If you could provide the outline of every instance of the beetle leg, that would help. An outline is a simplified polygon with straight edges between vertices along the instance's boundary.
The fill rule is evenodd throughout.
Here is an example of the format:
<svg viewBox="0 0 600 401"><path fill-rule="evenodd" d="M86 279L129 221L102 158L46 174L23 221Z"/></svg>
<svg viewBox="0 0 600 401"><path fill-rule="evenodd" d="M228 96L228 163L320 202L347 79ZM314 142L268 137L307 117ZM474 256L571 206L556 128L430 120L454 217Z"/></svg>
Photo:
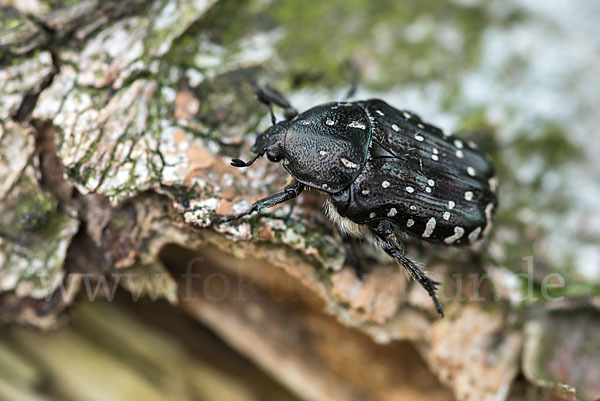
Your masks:
<svg viewBox="0 0 600 401"><path fill-rule="evenodd" d="M287 120L291 120L296 117L299 113L289 102L282 94L267 85L263 87L259 87L254 78L246 69L241 69L242 72L255 90L258 100L267 105L269 108L272 124L276 124L276 119L274 114L272 105L274 104L284 109L284 115Z"/></svg>
<svg viewBox="0 0 600 401"><path fill-rule="evenodd" d="M352 99L355 95L358 85L359 77L358 70L355 63L350 60L348 60L347 65L350 71L351 77L351 85L347 92L345 96L345 100L348 101Z"/></svg>
<svg viewBox="0 0 600 401"><path fill-rule="evenodd" d="M404 254L395 243L396 235L392 225L386 221L382 221L371 227L371 229L380 241L380 243L384 250L391 256L400 262L410 275L412 277L419 282L422 287L428 292L434 303L437 312L438 312L442 318L444 315L443 309L436 295L437 287L440 283L429 278L417 265L404 255Z"/></svg>
<svg viewBox="0 0 600 401"><path fill-rule="evenodd" d="M342 239L345 246L346 250L347 257L354 270L357 277L363 282L366 270L362 264L358 255L355 248L355 244L353 238L349 235L343 231L336 225L336 227Z"/></svg>
<svg viewBox="0 0 600 401"><path fill-rule="evenodd" d="M281 203L297 197L304 189L304 185L297 181L295 181L285 188L282 192L274 194L259 200L254 203L245 211L239 214L230 216L222 216L217 222L217 224L221 224L227 222L238 219L255 212L259 212L265 208L269 208Z"/></svg>
<svg viewBox="0 0 600 401"><path fill-rule="evenodd" d="M284 220L287 224L291 218L292 215L295 207L297 204L297 198L294 198L290 204L288 213L286 215L284 219Z"/></svg>
<svg viewBox="0 0 600 401"><path fill-rule="evenodd" d="M256 87L256 94L259 100L260 101L268 106L271 112L272 120L274 119L272 108L273 103L274 104L284 109L284 115L287 120L291 120L297 116L298 112L289 102L285 97L274 89L267 85L263 87ZM275 122L273 120L273 125Z"/></svg>

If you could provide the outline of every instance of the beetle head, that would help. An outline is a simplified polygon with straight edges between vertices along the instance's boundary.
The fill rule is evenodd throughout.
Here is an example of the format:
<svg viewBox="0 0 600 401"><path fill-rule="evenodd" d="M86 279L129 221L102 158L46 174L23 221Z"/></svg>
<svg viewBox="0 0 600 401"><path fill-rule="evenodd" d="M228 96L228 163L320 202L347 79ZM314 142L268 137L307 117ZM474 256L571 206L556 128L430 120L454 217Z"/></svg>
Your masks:
<svg viewBox="0 0 600 401"><path fill-rule="evenodd" d="M266 153L268 159L272 162L279 162L284 156L282 143L284 134L287 130L289 124L286 120L271 126L257 137L256 141L251 150L257 155L254 158L247 162L239 159L233 159L231 164L236 167L247 167L254 163L255 161Z"/></svg>
<svg viewBox="0 0 600 401"><path fill-rule="evenodd" d="M279 162L283 157L283 135L288 128L289 122L283 121L273 125L261 134L259 134L254 145L251 150L260 155L266 153L268 159L272 162Z"/></svg>

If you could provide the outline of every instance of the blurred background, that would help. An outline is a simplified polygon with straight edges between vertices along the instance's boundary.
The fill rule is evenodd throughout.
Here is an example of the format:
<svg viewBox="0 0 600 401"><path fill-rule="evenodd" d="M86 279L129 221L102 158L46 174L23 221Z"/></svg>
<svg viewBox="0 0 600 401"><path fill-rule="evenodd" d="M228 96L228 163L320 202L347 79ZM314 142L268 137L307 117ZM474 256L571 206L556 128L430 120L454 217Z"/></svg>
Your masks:
<svg viewBox="0 0 600 401"><path fill-rule="evenodd" d="M600 3L596 0L419 0L235 0L201 1L186 0L118 1L0 0L0 229L0 399L5 400L516 400L592 400L600 396L600 201ZM474 142L491 154L499 179L499 206L490 240L473 253L408 244L408 252L445 284L442 299L450 314L442 322L429 312L428 298L406 286L404 277L380 259L367 282L360 284L343 265L342 244L320 215L320 196L305 194L287 222L288 206L220 231L209 227L216 214L234 211L286 184L284 171L262 161L241 174L228 167L230 157L248 158L255 134L269 126L267 110L257 103L243 71L283 92L300 112L320 103L342 99L356 75L358 81L357 100L377 97ZM114 280L120 274L132 274L133 281ZM362 256L377 257L366 246Z"/></svg>

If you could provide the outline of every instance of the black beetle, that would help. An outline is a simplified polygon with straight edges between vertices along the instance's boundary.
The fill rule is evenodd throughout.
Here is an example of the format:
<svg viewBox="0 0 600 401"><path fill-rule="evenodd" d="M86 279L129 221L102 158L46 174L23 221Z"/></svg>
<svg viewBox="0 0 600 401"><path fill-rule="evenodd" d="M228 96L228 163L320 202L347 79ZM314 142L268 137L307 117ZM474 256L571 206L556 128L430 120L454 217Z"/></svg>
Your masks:
<svg viewBox="0 0 600 401"><path fill-rule="evenodd" d="M352 247L352 237L368 236L374 239L387 253L400 262L411 276L419 282L432 298L438 313L443 317L443 310L436 296L438 282L431 279L413 262L404 255L398 240L399 230L428 242L457 246L476 242L488 232L496 205L494 170L488 157L477 149L476 145L445 133L438 128L424 122L416 114L398 110L379 99L348 102L333 102L317 106L299 114L282 95L270 88L257 88L258 99L269 107L273 125L258 136L252 150L256 155L250 162L233 159L232 166L246 167L265 154L271 162L282 162L294 181L281 192L257 201L241 214L220 218L219 223L230 221L295 198L308 186L324 192L329 196L327 203L327 214L335 223L347 246L349 258L360 277L361 273L360 263ZM277 123L272 110L272 103L284 108L286 120Z"/></svg>

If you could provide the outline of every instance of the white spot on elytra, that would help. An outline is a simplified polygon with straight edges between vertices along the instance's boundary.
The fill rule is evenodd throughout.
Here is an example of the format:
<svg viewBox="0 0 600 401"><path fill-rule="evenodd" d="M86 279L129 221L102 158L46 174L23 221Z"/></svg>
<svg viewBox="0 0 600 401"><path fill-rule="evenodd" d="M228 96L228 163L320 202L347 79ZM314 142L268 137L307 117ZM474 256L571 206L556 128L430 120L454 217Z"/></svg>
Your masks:
<svg viewBox="0 0 600 401"><path fill-rule="evenodd" d="M356 121L352 121L349 125L348 123L348 127L355 128L363 129L363 131L366 127L365 125Z"/></svg>
<svg viewBox="0 0 600 401"><path fill-rule="evenodd" d="M386 180L387 181L383 181L381 185L382 185L383 188L388 188L390 186L390 182Z"/></svg>
<svg viewBox="0 0 600 401"><path fill-rule="evenodd" d="M457 150L455 154L457 158L461 159L464 158L464 154L462 150Z"/></svg>
<svg viewBox="0 0 600 401"><path fill-rule="evenodd" d="M410 210L415 211L417 209L415 205L411 205L410 208Z"/></svg>
<svg viewBox="0 0 600 401"><path fill-rule="evenodd" d="M399 132L399 128L398 125L394 124L393 123L392 128L393 130L397 132Z"/></svg>
<svg viewBox="0 0 600 401"><path fill-rule="evenodd" d="M456 139L455 141L454 139L454 145L459 149L463 149L463 142L460 140Z"/></svg>
<svg viewBox="0 0 600 401"><path fill-rule="evenodd" d="M415 191L413 187L409 186L408 187L407 185L406 190L409 193L413 193Z"/></svg>
<svg viewBox="0 0 600 401"><path fill-rule="evenodd" d="M442 132L443 136L448 137L451 135L449 131L445 129L443 129Z"/></svg>
<svg viewBox="0 0 600 401"><path fill-rule="evenodd" d="M433 190L429 187L426 187L425 190L427 193L431 193L432 191Z"/></svg>
<svg viewBox="0 0 600 401"><path fill-rule="evenodd" d="M371 219L375 217L376 216L375 212L371 212L369 215L369 219L370 217Z"/></svg>
<svg viewBox="0 0 600 401"><path fill-rule="evenodd" d="M452 244L464 236L465 229L459 226L455 226L457 227L454 227L454 234L444 239L445 244Z"/></svg>
<svg viewBox="0 0 600 401"><path fill-rule="evenodd" d="M381 116L384 116L384 113L380 110L376 110L376 113Z"/></svg>
<svg viewBox="0 0 600 401"><path fill-rule="evenodd" d="M310 121L306 120L303 120L299 121L300 124L305 125L310 125L311 123Z"/></svg>
<svg viewBox="0 0 600 401"><path fill-rule="evenodd" d="M450 213L446 211L446 212L443 213L443 219L445 220L449 220L451 215Z"/></svg>
<svg viewBox="0 0 600 401"><path fill-rule="evenodd" d="M436 219L433 217L432 217L427 221L426 225L425 230L422 235L423 238L429 238L433 232L436 226Z"/></svg>
<svg viewBox="0 0 600 401"><path fill-rule="evenodd" d="M469 241L471 242L475 242L478 238L482 230L481 227L478 227L472 231L468 236Z"/></svg>
<svg viewBox="0 0 600 401"><path fill-rule="evenodd" d="M433 151L432 149L433 154L437 155L438 153L439 155L439 152L437 148L433 148Z"/></svg>
<svg viewBox="0 0 600 401"><path fill-rule="evenodd" d="M389 217L393 217L397 214L397 210L395 208L391 208L388 213L387 216Z"/></svg>
<svg viewBox="0 0 600 401"><path fill-rule="evenodd" d="M448 209L451 210L456 206L454 205L456 205L454 201L449 201L448 204Z"/></svg>
<svg viewBox="0 0 600 401"><path fill-rule="evenodd" d="M477 149L478 148L477 144L472 141L468 141L467 143L469 146L470 147L473 149Z"/></svg>
<svg viewBox="0 0 600 401"><path fill-rule="evenodd" d="M420 123L416 125L418 126L417 127L421 129L423 129L426 127L422 124Z"/></svg>
<svg viewBox="0 0 600 401"><path fill-rule="evenodd" d="M467 173L471 176L475 176L476 174L475 169L473 167L469 166L468 168L467 166Z"/></svg>
<svg viewBox="0 0 600 401"><path fill-rule="evenodd" d="M416 134L414 138L418 141L420 142L424 141L424 137L421 135L420 134Z"/></svg>
<svg viewBox="0 0 600 401"><path fill-rule="evenodd" d="M412 219L408 219L406 225L408 227L412 227L414 224L414 220Z"/></svg>
<svg viewBox="0 0 600 401"><path fill-rule="evenodd" d="M435 185L435 181L432 179L428 179L428 184L429 186L433 186Z"/></svg>
<svg viewBox="0 0 600 401"><path fill-rule="evenodd" d="M360 192L364 195L368 195L370 192L370 190L363 190Z"/></svg>
<svg viewBox="0 0 600 401"><path fill-rule="evenodd" d="M473 192L471 191L466 191L464 195L465 200L470 201L473 199Z"/></svg>
<svg viewBox="0 0 600 401"><path fill-rule="evenodd" d="M328 153L327 151L322 150L318 153L322 156L326 156Z"/></svg>
<svg viewBox="0 0 600 401"><path fill-rule="evenodd" d="M439 156L437 154L433 154L432 156L432 160L437 161L439 160Z"/></svg>
<svg viewBox="0 0 600 401"><path fill-rule="evenodd" d="M410 119L412 117L410 113L406 112L402 112L403 115L405 119Z"/></svg>
<svg viewBox="0 0 600 401"><path fill-rule="evenodd" d="M325 123L330 126L334 125L336 123L333 120L329 119L327 119Z"/></svg>
<svg viewBox="0 0 600 401"><path fill-rule="evenodd" d="M323 184L322 187L323 189L327 189L328 188L328 184Z"/></svg>
<svg viewBox="0 0 600 401"><path fill-rule="evenodd" d="M355 169L359 167L359 165L349 160L344 158L340 158L340 160L344 166L348 168Z"/></svg>

